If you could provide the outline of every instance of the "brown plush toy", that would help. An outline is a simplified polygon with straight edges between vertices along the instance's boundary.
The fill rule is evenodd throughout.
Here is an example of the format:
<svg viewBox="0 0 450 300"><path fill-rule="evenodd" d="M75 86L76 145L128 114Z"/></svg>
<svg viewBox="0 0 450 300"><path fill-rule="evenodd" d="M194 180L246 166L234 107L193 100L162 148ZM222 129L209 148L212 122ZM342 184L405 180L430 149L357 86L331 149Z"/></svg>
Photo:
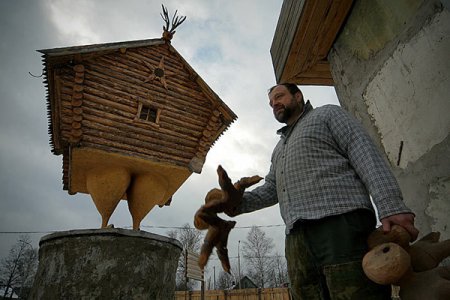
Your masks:
<svg viewBox="0 0 450 300"><path fill-rule="evenodd" d="M231 180L225 170L219 165L217 172L221 189L213 189L208 192L205 198L205 202L196 213L194 217L194 226L200 230L208 230L201 248L198 264L202 270L205 267L214 247L217 249L217 253L225 272L230 273L230 264L228 255L227 244L228 237L231 230L235 226L236 222L223 220L216 214L224 212L230 215L235 215L235 209L239 204L245 189L259 182L263 178L259 176L244 177L232 185Z"/></svg>
<svg viewBox="0 0 450 300"><path fill-rule="evenodd" d="M380 284L393 284L400 287L400 296L402 300L417 300L421 299L434 300L450 300L450 266L444 266L438 267L439 263L445 258L450 256L450 240L443 241L439 242L440 233L436 232L432 232L413 244L409 245L409 236L405 229L399 226L394 226L390 233L384 234L380 228L372 233L368 240L369 247L372 248L363 258L363 269L367 276L372 280Z"/></svg>

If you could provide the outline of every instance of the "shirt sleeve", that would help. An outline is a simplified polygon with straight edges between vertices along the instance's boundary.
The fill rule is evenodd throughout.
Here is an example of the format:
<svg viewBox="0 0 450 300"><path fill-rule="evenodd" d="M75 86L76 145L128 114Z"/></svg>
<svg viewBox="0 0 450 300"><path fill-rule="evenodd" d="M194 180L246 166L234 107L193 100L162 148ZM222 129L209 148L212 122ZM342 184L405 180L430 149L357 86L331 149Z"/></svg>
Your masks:
<svg viewBox="0 0 450 300"><path fill-rule="evenodd" d="M340 107L336 106L330 106L327 122L327 124L334 139L343 153L348 158L349 162L363 182L368 190L377 209L380 219L396 214L403 213L411 213L411 210L404 204L401 191L396 179L390 169L386 161L368 134L360 123L347 112Z"/></svg>

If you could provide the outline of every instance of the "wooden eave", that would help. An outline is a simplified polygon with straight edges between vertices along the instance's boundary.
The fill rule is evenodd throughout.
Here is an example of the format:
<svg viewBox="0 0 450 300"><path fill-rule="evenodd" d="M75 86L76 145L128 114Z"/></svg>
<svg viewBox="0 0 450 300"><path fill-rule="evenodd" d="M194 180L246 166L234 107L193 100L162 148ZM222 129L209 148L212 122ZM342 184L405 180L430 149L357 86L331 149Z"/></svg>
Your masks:
<svg viewBox="0 0 450 300"><path fill-rule="evenodd" d="M153 46L165 44L168 44L171 52L175 54L185 67L192 80L198 84L205 96L213 105L214 109L219 110L224 124L216 133L213 138L213 144L228 127L238 118L235 114L205 82L176 50L171 44L160 38L154 39L89 45L48 49L36 50L44 55L42 56L44 67L44 80L47 90L47 104L49 125L50 143L54 154L59 155L64 152L65 145L61 145L61 140L58 135L59 131L59 105L56 101L53 73L53 69L62 64L67 64L68 62L75 63L94 56L98 56L124 49Z"/></svg>
<svg viewBox="0 0 450 300"><path fill-rule="evenodd" d="M304 85L334 85L329 63L327 59L328 54L352 6L353 0L284 0L270 50L277 83L284 82L291 82Z"/></svg>
<svg viewBox="0 0 450 300"><path fill-rule="evenodd" d="M102 52L115 51L122 48L131 48L151 46L163 44L166 42L160 38L157 39L152 39L131 41L108 43L77 46L48 49L38 50L37 51L49 57L63 56L70 55L91 53L96 52L94 53Z"/></svg>

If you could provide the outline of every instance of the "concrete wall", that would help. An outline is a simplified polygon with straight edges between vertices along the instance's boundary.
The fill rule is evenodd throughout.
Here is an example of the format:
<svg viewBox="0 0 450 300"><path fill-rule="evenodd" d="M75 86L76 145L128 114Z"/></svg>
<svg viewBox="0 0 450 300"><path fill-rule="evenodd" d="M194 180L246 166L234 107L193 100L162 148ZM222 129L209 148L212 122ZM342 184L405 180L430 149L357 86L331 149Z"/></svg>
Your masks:
<svg viewBox="0 0 450 300"><path fill-rule="evenodd" d="M409 0L357 0L343 29L337 39L329 56L337 94L341 105L361 120L378 145L384 152L396 175L402 189L406 203L417 214L416 223L423 234L433 230L441 231L443 238L450 238L450 53L450 22L449 1Z"/></svg>
<svg viewBox="0 0 450 300"><path fill-rule="evenodd" d="M29 299L122 299L139 300L149 299L162 300L174 298L176 269L182 249L182 245L179 241L162 236L146 232L121 229L86 229L53 233L42 238L40 242L39 259L39 265L32 290Z"/></svg>

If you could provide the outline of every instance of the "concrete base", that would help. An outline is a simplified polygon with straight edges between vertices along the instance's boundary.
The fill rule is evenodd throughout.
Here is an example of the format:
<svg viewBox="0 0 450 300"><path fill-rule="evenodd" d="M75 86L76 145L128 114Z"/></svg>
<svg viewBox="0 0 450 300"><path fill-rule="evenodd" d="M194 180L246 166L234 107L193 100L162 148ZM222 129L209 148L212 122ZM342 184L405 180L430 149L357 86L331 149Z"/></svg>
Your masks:
<svg viewBox="0 0 450 300"><path fill-rule="evenodd" d="M34 284L29 299L174 299L175 278L178 261L182 248L181 243L174 239L142 231L136 231L121 229L90 229L88 230L76 230L54 233L43 237L40 242L39 259L39 265Z"/></svg>

